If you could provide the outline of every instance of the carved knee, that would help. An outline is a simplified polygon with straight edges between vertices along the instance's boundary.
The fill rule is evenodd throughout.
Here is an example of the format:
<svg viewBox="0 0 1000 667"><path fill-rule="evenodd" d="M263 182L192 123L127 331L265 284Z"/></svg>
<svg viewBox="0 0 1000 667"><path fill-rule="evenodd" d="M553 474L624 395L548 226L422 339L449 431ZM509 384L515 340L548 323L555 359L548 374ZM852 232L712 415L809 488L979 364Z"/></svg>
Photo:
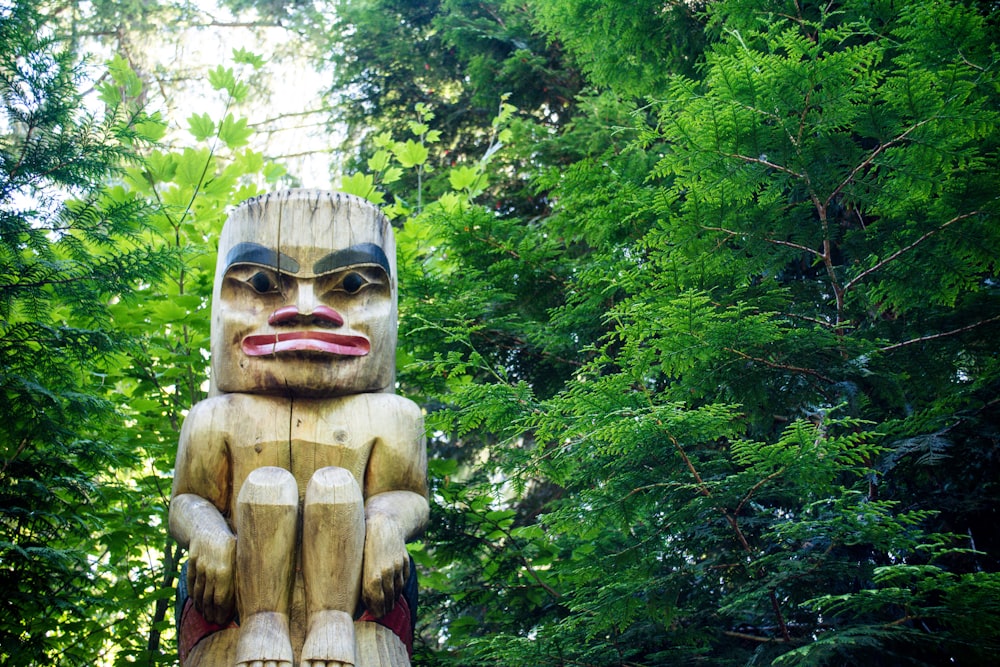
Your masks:
<svg viewBox="0 0 1000 667"><path fill-rule="evenodd" d="M248 504L256 505L288 506L298 508L298 491L296 482L292 474L283 468L268 466L253 470L247 477L240 490L237 500L238 505Z"/></svg>
<svg viewBox="0 0 1000 667"><path fill-rule="evenodd" d="M363 507L363 497L358 482L350 472L342 468L330 466L322 468L315 473L308 484L305 501L306 505L355 505L359 507Z"/></svg>

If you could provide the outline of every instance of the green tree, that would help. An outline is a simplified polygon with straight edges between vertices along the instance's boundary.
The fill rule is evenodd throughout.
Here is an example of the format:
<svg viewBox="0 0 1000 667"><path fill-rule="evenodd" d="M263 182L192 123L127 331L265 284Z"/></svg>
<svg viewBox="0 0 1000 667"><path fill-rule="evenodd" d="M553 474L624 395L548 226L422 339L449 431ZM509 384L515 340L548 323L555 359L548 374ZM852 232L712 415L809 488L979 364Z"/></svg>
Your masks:
<svg viewBox="0 0 1000 667"><path fill-rule="evenodd" d="M564 2L533 2L553 40L563 40L603 90L586 97L556 137L518 126L510 150L552 207L531 218L495 205L424 210L403 227L403 340L409 351L401 388L424 397L433 434L434 517L427 541L417 548L431 607L420 658L428 664L599 665L775 662L779 664L986 664L998 648L998 550L991 524L997 499L996 265L998 140L996 27L987 7L954 3L763 3L735 0L683 18L704 31L674 56L663 51L664 14L605 14L602 34ZM630 103L615 97L649 96L624 122ZM616 76L613 62L636 65Z"/></svg>
<svg viewBox="0 0 1000 667"><path fill-rule="evenodd" d="M207 382L208 304L214 267L214 242L228 205L258 193L260 184L275 182L284 172L247 147L252 131L235 110L251 92L247 81L264 63L257 55L238 50L235 68L219 66L207 73L210 84L223 95L227 110L219 119L200 112L188 118L188 140L171 152L151 144L167 130L164 122L140 108L147 82L119 55L95 89L100 99L85 98L78 90L83 78L81 61L62 35L58 16L40 15L23 2L3 17L4 68L3 180L4 418L2 572L5 594L0 653L5 664L175 664L172 607L180 550L166 535L166 513L177 433L186 409L204 395ZM98 102L105 113L90 116L80 110Z"/></svg>
<svg viewBox="0 0 1000 667"><path fill-rule="evenodd" d="M89 664L114 647L110 639L121 602L107 573L116 566L108 559L112 538L104 532L103 508L114 491L103 483L138 464L124 445L123 419L106 396L106 374L131 343L114 325L110 303L134 304L140 284L156 280L172 262L170 253L147 249L149 210L146 202L111 184L135 158L135 147L159 136L163 125L126 102L114 105L101 114L86 113L78 87L82 76L78 57L49 38L44 21L26 1L0 8L0 99L0 256L1 416L4 426L0 439L0 575L4 592L0 637L0 654L6 664Z"/></svg>
<svg viewBox="0 0 1000 667"><path fill-rule="evenodd" d="M261 0L225 0L224 4L240 12L251 8L265 17L292 26L306 36L317 65L329 77L330 123L339 133L346 129L346 141L340 141L336 152L345 172L361 171L377 149L373 138L386 131L399 138L407 134L416 104L432 109L436 116L434 126L444 150L433 152L425 171L441 174L451 166L480 157L491 142L489 128L499 99L503 96L548 132L569 120L582 83L577 69L567 64L559 42L549 41L535 29L531 4L498 1L438 0L417 3L394 0L342 0L308 3ZM494 177L493 193L503 192L504 208L537 212L545 206L543 198L530 191L512 168L503 168L495 161L495 175L505 174L503 181ZM409 196L418 187L407 171L398 185L386 189L391 198ZM435 195L449 191L448 182L431 176L422 183Z"/></svg>
<svg viewBox="0 0 1000 667"><path fill-rule="evenodd" d="M433 517L426 539L412 547L423 579L416 662L425 665L892 664L987 664L1000 647L1000 548L993 526L998 498L997 301L998 24L992 3L720 0L714 3L580 2L573 0L309 3L231 0L226 4L302 30L335 69L333 86L343 97L356 173L342 178L342 187L387 204L397 221L401 288L400 391L425 404L430 437ZM203 389L212 244L225 207L281 177L246 145L248 125L229 110L218 119L198 112L187 121L195 144L148 154L98 196L155 208L145 219L159 233L142 244L183 254L166 282L147 285L140 304L121 286L101 292L111 320L140 341L102 366L95 343L57 368L23 355L61 347L35 335L3 377L28 378L15 397L61 396L36 412L81 415L54 425L110 445L103 455L125 461L112 482L79 452L10 429L9 443L42 442L87 491L93 516L43 549L7 538L3 559L51 558L76 567L75 589L46 627L16 630L40 645L17 659L38 662L71 645L66 660L85 663L105 647L121 661L171 661L159 645L179 554L162 533L176 425ZM25 310L41 298L23 290L3 322L82 327L73 285L56 282L38 292L59 308ZM73 234L43 233L42 213L17 229L54 258L76 260ZM77 374L101 382L120 416L69 401ZM107 101L141 96L143 79L118 60L111 66ZM16 239L6 253L64 276L73 268ZM220 66L208 76L237 105L249 79ZM43 515L57 528L77 525L61 486ZM100 5L111 23L141 27L142 7ZM91 199L59 180L57 200L67 214ZM139 115L113 127L149 133L156 124ZM20 476L12 489L34 489L47 471ZM106 256L145 246L115 237ZM236 55L248 77L260 66L253 54ZM26 135L10 120L3 151ZM10 409L10 424L26 423L24 408ZM79 548L87 524L97 548Z"/></svg>

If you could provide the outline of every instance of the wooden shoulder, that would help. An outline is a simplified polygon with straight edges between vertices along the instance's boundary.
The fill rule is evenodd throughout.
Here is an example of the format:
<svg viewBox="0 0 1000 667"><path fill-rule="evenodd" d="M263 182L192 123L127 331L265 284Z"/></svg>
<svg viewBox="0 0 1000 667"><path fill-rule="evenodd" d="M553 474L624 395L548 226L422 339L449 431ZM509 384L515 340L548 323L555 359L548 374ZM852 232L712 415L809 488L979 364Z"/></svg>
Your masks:
<svg viewBox="0 0 1000 667"><path fill-rule="evenodd" d="M382 433L380 439L392 442L394 447L399 447L403 456L413 456L418 453L425 458L426 445L423 410L411 400L399 396L391 395L382 395L379 401L385 405L379 412L388 418Z"/></svg>
<svg viewBox="0 0 1000 667"><path fill-rule="evenodd" d="M409 399L390 394L370 394L368 404L377 425L376 441L372 451L366 476L366 494L374 494L391 490L407 490L427 496L426 466L426 448L422 409Z"/></svg>
<svg viewBox="0 0 1000 667"><path fill-rule="evenodd" d="M379 404L386 410L390 410L401 417L411 420L419 420L422 424L423 418L423 413L421 408L413 401L404 397L393 394L368 394L365 396L370 396L375 403Z"/></svg>
<svg viewBox="0 0 1000 667"><path fill-rule="evenodd" d="M191 493L208 499L222 509L228 502L228 485L229 467L226 446L229 417L234 414L229 396L221 395L204 400L192 406L181 428L175 465L172 496L176 496L185 493Z"/></svg>

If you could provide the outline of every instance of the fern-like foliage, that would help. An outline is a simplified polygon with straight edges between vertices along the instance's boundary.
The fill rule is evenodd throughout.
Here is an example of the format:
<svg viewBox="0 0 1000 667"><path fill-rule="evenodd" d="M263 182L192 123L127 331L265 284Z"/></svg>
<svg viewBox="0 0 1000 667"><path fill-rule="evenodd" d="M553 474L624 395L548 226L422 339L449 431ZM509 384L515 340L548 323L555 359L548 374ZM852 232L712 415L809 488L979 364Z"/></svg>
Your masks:
<svg viewBox="0 0 1000 667"><path fill-rule="evenodd" d="M82 75L76 55L53 40L29 2L14 2L0 8L0 250L0 482L0 585L5 590L0 623L0 651L7 664L91 664L95 650L74 639L91 633L99 643L103 613L115 602L102 596L106 582L94 576L90 554L95 531L101 526L99 477L134 462L120 440L122 424L100 385L109 363L128 348L128 339L116 332L107 308L112 301L133 302L139 285L155 281L172 260L168 254L149 252L144 243L147 206L110 184L133 155L130 145L139 139L133 124L140 118L136 110L112 109L98 116L85 113L77 87Z"/></svg>
<svg viewBox="0 0 1000 667"><path fill-rule="evenodd" d="M654 16L610 16L611 3L535 2L551 34L582 50L598 30L618 31L605 50L580 56L603 90L586 99L587 111L554 142L588 146L567 165L527 164L552 211L529 219L482 209L406 223L400 247L413 250L401 311L414 362L402 372L403 385L430 398L436 521L418 558L433 571L433 604L451 614L443 635L424 627L426 660L460 665L863 664L986 664L999 645L993 596L1000 549L992 524L1000 492L997 264L1000 154L995 16L970 3L768 2L729 0L707 4L697 63L669 63L645 78L664 42L643 50L635 31L654 32L695 5L660 2ZM965 599L981 604L983 615L964 627L956 620L970 612ZM634 104L611 99L639 91L647 97ZM579 22L588 7L596 23Z"/></svg>

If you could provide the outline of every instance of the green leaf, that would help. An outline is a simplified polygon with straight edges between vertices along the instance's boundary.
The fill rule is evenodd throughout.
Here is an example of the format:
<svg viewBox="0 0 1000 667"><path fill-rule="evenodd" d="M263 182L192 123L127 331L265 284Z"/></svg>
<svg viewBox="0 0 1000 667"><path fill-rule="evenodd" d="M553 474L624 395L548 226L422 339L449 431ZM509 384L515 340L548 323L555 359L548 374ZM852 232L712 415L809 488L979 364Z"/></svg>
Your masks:
<svg viewBox="0 0 1000 667"><path fill-rule="evenodd" d="M415 105L415 110L418 117L422 122L428 122L434 119L435 115L427 104L421 102Z"/></svg>
<svg viewBox="0 0 1000 667"><path fill-rule="evenodd" d="M388 167L392 155L386 150L382 149L375 152L375 153L372 157L368 159L367 164L369 168L372 172L379 173Z"/></svg>
<svg viewBox="0 0 1000 667"><path fill-rule="evenodd" d="M116 54L108 64L108 69L114 82L124 93L126 97L132 99L136 98L141 94L143 87L143 82L127 61L121 56Z"/></svg>
<svg viewBox="0 0 1000 667"><path fill-rule="evenodd" d="M384 195L375 189L374 178L371 174L359 173L354 174L342 177L339 188L342 192L355 195L368 200L377 205L384 201Z"/></svg>
<svg viewBox="0 0 1000 667"><path fill-rule="evenodd" d="M385 170L380 179L383 185L391 184L397 181L402 177L403 171L401 168L396 167L392 167Z"/></svg>
<svg viewBox="0 0 1000 667"><path fill-rule="evenodd" d="M187 148L177 157L175 176L175 182L179 185L194 188L200 187L206 175L212 172L212 165L214 161L211 152L208 148L195 149Z"/></svg>
<svg viewBox="0 0 1000 667"><path fill-rule="evenodd" d="M149 115L145 115L133 125L139 137L150 143L154 143L160 141L166 134L168 126L159 113L159 112Z"/></svg>
<svg viewBox="0 0 1000 667"><path fill-rule="evenodd" d="M231 148L238 148L247 144L250 136L254 133L253 129L248 127L248 120L242 117L237 119L232 114L228 114L223 121L219 130L219 138Z"/></svg>
<svg viewBox="0 0 1000 667"><path fill-rule="evenodd" d="M224 90L231 91L236 85L236 78L233 68L226 68L219 64L217 67L208 71L208 80L211 87L215 90Z"/></svg>
<svg viewBox="0 0 1000 667"><path fill-rule="evenodd" d="M449 172L449 181L453 190L469 190L475 185L480 176L480 172L478 168L471 166L454 167Z"/></svg>
<svg viewBox="0 0 1000 667"><path fill-rule="evenodd" d="M408 126L412 134L413 134L419 137L430 130L429 126L423 123L418 122L414 121L409 121Z"/></svg>
<svg viewBox="0 0 1000 667"><path fill-rule="evenodd" d="M192 114L188 119L189 130L193 137L198 141L203 141L215 135L215 122L207 112L200 114Z"/></svg>
<svg viewBox="0 0 1000 667"><path fill-rule="evenodd" d="M242 48L234 49L232 53L234 62L251 66L255 69L260 69L266 62L264 58L260 55Z"/></svg>
<svg viewBox="0 0 1000 667"><path fill-rule="evenodd" d="M164 153L160 151L153 151L146 159L146 171L154 182L169 182L173 180L177 166L177 159L174 153Z"/></svg>
<svg viewBox="0 0 1000 667"><path fill-rule="evenodd" d="M387 149L387 150L391 149L394 143L390 132L382 132L374 136L371 143L378 148Z"/></svg>
<svg viewBox="0 0 1000 667"><path fill-rule="evenodd" d="M449 192L441 195L438 199L436 203L446 214L453 215L458 213L463 209L466 199L455 192Z"/></svg>
<svg viewBox="0 0 1000 667"><path fill-rule="evenodd" d="M411 168L423 164L427 161L429 154L428 149L422 144L413 140L408 140L405 142L399 142L395 144L394 151L397 159L404 168Z"/></svg>
<svg viewBox="0 0 1000 667"><path fill-rule="evenodd" d="M266 162L263 167L263 174L266 182L270 184L276 184L281 178L287 174L287 169L283 166L274 162Z"/></svg>

